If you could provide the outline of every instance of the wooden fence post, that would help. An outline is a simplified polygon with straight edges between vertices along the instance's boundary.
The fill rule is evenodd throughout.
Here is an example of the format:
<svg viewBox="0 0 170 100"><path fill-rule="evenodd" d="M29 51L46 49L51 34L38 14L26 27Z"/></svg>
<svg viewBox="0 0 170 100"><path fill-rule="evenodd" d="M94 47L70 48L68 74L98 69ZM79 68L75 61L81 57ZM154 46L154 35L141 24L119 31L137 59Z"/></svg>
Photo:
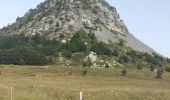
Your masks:
<svg viewBox="0 0 170 100"><path fill-rule="evenodd" d="M11 87L10 90L10 100L13 100L13 87Z"/></svg>
<svg viewBox="0 0 170 100"><path fill-rule="evenodd" d="M80 95L80 100L83 100L83 92L81 90Z"/></svg>

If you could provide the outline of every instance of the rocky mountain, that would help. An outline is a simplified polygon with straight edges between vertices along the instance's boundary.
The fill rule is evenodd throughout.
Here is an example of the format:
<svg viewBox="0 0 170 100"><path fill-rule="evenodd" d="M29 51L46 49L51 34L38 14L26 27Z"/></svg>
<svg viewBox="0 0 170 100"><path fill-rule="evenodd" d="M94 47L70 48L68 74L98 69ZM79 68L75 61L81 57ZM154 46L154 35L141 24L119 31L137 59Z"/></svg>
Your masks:
<svg viewBox="0 0 170 100"><path fill-rule="evenodd" d="M118 42L122 41L129 46L135 50L143 52L150 52L148 53L155 52L155 51L137 39L130 33L129 32L127 27L121 18L117 11L115 7L110 6L105 0L47 0L45 1L40 4L34 9L30 9L23 17L19 17L17 18L15 23L4 28L0 29L0 35L3 36L11 36L15 34L23 34L27 36L32 36L36 34L44 34L50 39L56 39L69 40L73 36L75 32L81 29L83 29L88 32L91 31L94 33L97 38L98 41L101 41L107 43L114 42Z"/></svg>

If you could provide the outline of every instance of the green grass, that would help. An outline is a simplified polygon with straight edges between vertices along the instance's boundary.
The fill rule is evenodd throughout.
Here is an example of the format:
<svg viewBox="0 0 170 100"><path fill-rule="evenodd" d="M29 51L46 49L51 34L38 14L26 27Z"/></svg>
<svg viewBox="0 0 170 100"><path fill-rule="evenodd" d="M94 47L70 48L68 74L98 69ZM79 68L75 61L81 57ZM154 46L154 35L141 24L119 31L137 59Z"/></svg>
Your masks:
<svg viewBox="0 0 170 100"><path fill-rule="evenodd" d="M0 100L10 100L10 95L9 93L11 85L14 89L13 100L79 100L79 92L82 91L84 92L84 100L170 100L170 73L164 72L162 80L158 80L154 79L155 73L149 71L149 69L142 70L140 71L132 69L129 69L126 77L121 76L120 73L121 69L116 68L114 69L89 69L87 76L81 76L81 68L77 66L68 67L62 66L51 66L47 69L41 68L43 66L23 66L5 65L1 65L0 68L1 73L0 78ZM71 69L72 73L71 77L65 73Z"/></svg>

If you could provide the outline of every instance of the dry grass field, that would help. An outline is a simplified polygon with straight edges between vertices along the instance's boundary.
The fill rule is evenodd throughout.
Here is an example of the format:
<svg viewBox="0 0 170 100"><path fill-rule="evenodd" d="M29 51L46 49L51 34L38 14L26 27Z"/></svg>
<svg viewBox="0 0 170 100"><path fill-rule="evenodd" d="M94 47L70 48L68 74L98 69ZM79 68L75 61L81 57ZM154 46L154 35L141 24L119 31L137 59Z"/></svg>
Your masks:
<svg viewBox="0 0 170 100"><path fill-rule="evenodd" d="M170 100L170 73L164 72L163 79L157 81L154 77L155 73L148 70L142 71L135 70L133 69L129 69L126 77L120 75L121 70L117 68L113 69L89 69L87 76L81 76L81 69L80 67L48 66L47 69L42 66L24 66L4 65L0 65L0 73L1 71L0 80L0 100L10 100L10 87L13 87L13 100L79 100L79 92L83 90L84 96L84 100ZM71 70L72 75L68 75L67 72Z"/></svg>

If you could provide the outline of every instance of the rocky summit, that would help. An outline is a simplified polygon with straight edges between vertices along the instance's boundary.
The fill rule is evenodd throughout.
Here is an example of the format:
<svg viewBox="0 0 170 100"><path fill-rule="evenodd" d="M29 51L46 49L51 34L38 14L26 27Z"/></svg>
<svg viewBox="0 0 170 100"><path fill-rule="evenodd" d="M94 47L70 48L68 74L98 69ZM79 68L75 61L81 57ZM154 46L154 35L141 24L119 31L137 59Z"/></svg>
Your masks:
<svg viewBox="0 0 170 100"><path fill-rule="evenodd" d="M39 4L36 9L31 9L22 17L17 17L16 22L1 29L0 30L0 35L3 36L11 36L17 34L23 34L27 36L32 36L36 34L45 34L47 38L51 39L57 39L62 38L65 40L70 40L72 36L73 36L75 32L81 29L85 30L87 32L93 32L97 38L98 41L101 41L108 44L114 42L118 42L122 41L128 46L129 46L135 50L142 52L147 52L151 53L155 51L137 39L130 33L129 32L127 27L121 18L117 11L115 7L111 6L104 0L47 0Z"/></svg>

